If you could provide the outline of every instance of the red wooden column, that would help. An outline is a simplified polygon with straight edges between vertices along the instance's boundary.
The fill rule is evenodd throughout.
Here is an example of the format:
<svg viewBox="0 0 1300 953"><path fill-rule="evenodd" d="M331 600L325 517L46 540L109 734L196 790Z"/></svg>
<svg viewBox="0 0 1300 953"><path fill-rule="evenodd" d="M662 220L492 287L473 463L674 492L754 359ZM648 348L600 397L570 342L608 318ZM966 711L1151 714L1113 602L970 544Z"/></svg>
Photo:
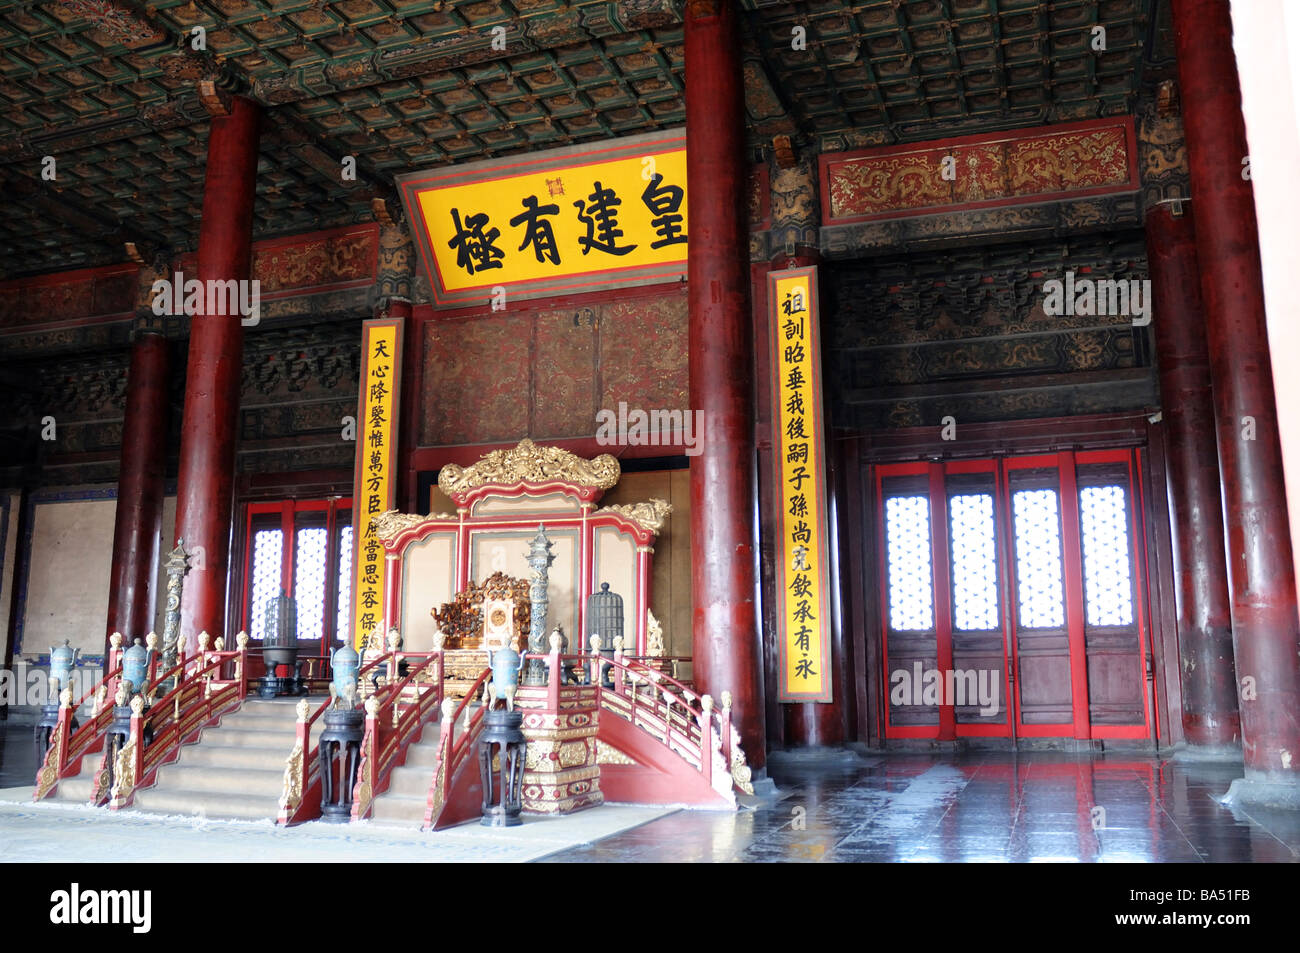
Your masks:
<svg viewBox="0 0 1300 953"><path fill-rule="evenodd" d="M163 518L165 447L168 419L168 344L163 334L138 328L134 333L122 433L119 476L110 580L105 656L108 657L107 638L114 632L122 632L128 646L133 638L143 638L152 627L156 605L156 584Z"/></svg>
<svg viewBox="0 0 1300 953"><path fill-rule="evenodd" d="M743 158L744 116L738 21L732 0L690 0L685 17L686 112L690 249L688 273L690 390L692 407L704 411L705 435L701 453L690 461L694 619L693 626L694 679L717 700L723 690L732 691L734 714L749 763L759 769L765 765L765 732L756 605L755 471L752 393L752 356L746 195L748 166Z"/></svg>
<svg viewBox="0 0 1300 953"><path fill-rule="evenodd" d="M195 314L191 317L184 411L181 438L175 537L192 553L201 546L202 555L185 578L181 609L181 637L191 652L197 646L197 635L205 630L215 637L234 635L225 631L225 604L232 529L233 484L238 410L241 380L243 329L240 316ZM249 99L234 98L228 115L211 119L198 256L198 280L250 279L251 222L255 192L260 106Z"/></svg>
<svg viewBox="0 0 1300 953"><path fill-rule="evenodd" d="M1196 236L1211 362L1226 529L1234 645L1241 714L1245 778L1234 782L1232 793L1247 801L1300 805L1300 667L1296 591L1269 351L1267 342L1257 228L1251 186L1241 175L1247 152L1228 4L1222 0L1174 0L1173 11L1192 192L1197 218Z"/></svg>
<svg viewBox="0 0 1300 953"><path fill-rule="evenodd" d="M1148 260L1155 305L1153 327L1158 352L1167 453L1167 480L1181 674L1183 729L1190 756L1240 757L1240 725L1235 684L1231 618L1215 430L1215 418L1193 218L1189 204L1160 203L1146 211Z"/></svg>

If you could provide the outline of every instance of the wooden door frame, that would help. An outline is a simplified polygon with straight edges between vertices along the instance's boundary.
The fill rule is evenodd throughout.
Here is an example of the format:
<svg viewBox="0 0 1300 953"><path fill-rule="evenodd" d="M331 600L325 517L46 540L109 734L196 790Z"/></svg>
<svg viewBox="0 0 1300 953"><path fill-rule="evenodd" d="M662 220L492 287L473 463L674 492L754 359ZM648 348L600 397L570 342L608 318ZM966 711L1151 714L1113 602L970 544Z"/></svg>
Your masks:
<svg viewBox="0 0 1300 953"><path fill-rule="evenodd" d="M1176 744L1182 738L1178 648L1173 597L1172 555L1165 483L1164 437L1158 422L1142 412L961 425L958 441L943 441L939 426L836 433L836 442L842 443L847 501L839 545L850 549L844 609L856 676L854 680L857 740L873 748L884 747L884 707L888 699L878 676L883 664L876 545L862 545L876 538L875 514L878 503L872 466L878 464L1060 452L1064 447L1073 450L1138 448L1140 464L1134 476L1135 494L1140 494L1145 515L1138 552L1146 578L1146 621L1149 626L1149 651L1154 657L1150 727L1160 746Z"/></svg>

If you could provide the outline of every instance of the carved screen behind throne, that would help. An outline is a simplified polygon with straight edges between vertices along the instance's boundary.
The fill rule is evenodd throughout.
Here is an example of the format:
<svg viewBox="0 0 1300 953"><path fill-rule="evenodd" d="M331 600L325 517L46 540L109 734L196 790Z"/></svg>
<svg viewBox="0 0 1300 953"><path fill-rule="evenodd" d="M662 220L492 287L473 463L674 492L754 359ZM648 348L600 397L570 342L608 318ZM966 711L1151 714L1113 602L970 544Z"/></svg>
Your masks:
<svg viewBox="0 0 1300 953"><path fill-rule="evenodd" d="M575 637L584 631L586 598L605 581L624 598L624 637L627 650L644 654L654 538L672 507L660 500L598 509L599 496L618 482L619 462L607 454L588 461L558 448L539 447L526 440L513 449L493 451L472 467L445 466L439 476L439 487L457 506L457 513L422 517L391 512L376 518L379 535L391 557L387 617L397 619L407 651L428 651L433 645L434 623L429 610L451 600L456 592L499 571L530 580L526 556L539 524L544 525L555 558L549 569L547 632L561 624L575 652Z"/></svg>

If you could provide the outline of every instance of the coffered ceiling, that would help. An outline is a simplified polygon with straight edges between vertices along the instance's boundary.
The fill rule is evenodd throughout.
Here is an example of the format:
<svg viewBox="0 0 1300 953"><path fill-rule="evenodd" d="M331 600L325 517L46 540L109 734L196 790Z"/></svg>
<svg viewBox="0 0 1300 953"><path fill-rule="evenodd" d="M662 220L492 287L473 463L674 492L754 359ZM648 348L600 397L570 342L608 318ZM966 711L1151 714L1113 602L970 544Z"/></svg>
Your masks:
<svg viewBox="0 0 1300 953"><path fill-rule="evenodd" d="M250 96L266 106L253 230L258 238L369 220L372 198L391 195L392 177L399 172L681 125L684 121L684 54L680 0L487 0L469 3L416 0L132 0L0 0L0 274L6 277L122 261L128 241L143 255L196 248L210 109L224 91ZM742 2L749 131L755 154L782 133L804 148L845 149L1134 111L1165 0L815 0L800 3ZM340 182L340 159L357 158L357 182ZM1105 50L1092 49L1097 26L1105 29ZM202 28L207 50L191 49L197 28ZM55 180L42 180L48 156L54 159Z"/></svg>

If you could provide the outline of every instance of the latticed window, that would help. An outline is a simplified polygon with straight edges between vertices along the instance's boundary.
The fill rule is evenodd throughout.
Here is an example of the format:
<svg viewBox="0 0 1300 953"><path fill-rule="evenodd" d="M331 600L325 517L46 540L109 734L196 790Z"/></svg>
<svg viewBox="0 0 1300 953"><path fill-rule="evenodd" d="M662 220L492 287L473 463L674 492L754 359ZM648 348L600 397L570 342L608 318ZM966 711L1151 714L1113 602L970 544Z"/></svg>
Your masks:
<svg viewBox="0 0 1300 953"><path fill-rule="evenodd" d="M284 589L296 600L299 641L320 643L322 655L329 652L328 646L348 637L352 559L351 501L350 500L294 501L249 504L244 610L248 630L252 639L264 639L264 616L268 601Z"/></svg>
<svg viewBox="0 0 1300 953"><path fill-rule="evenodd" d="M1053 489L1027 489L1016 491L1012 497L1017 576L1019 625L1026 628L1059 628L1065 624L1060 520L1058 492Z"/></svg>
<svg viewBox="0 0 1300 953"><path fill-rule="evenodd" d="M319 639L323 637L325 618L325 584L328 573L326 559L327 531L324 527L298 528L295 556L295 583L294 594L298 607L298 635L300 639Z"/></svg>
<svg viewBox="0 0 1300 953"><path fill-rule="evenodd" d="M925 496L893 496L885 500L885 511L890 627L896 631L925 631L934 627L929 498Z"/></svg>
<svg viewBox="0 0 1300 953"><path fill-rule="evenodd" d="M956 629L967 631L984 631L997 629L999 625L997 562L993 496L989 493L952 495L949 500L951 536L953 622Z"/></svg>
<svg viewBox="0 0 1300 953"><path fill-rule="evenodd" d="M1127 626L1133 623L1133 593L1128 525L1129 521L1125 488L1117 485L1084 487L1080 491L1080 516L1086 613L1087 623L1093 626Z"/></svg>
<svg viewBox="0 0 1300 953"><path fill-rule="evenodd" d="M249 587L251 604L254 608L249 624L249 634L254 639L262 639L264 635L264 610L268 600L278 595L281 584L282 572L283 535L279 529L260 529L253 533L251 578Z"/></svg>
<svg viewBox="0 0 1300 953"><path fill-rule="evenodd" d="M336 639L341 642L348 639L351 629L351 582L353 535L353 528L349 525L341 528L339 532L339 549L337 581L339 595L336 628Z"/></svg>

